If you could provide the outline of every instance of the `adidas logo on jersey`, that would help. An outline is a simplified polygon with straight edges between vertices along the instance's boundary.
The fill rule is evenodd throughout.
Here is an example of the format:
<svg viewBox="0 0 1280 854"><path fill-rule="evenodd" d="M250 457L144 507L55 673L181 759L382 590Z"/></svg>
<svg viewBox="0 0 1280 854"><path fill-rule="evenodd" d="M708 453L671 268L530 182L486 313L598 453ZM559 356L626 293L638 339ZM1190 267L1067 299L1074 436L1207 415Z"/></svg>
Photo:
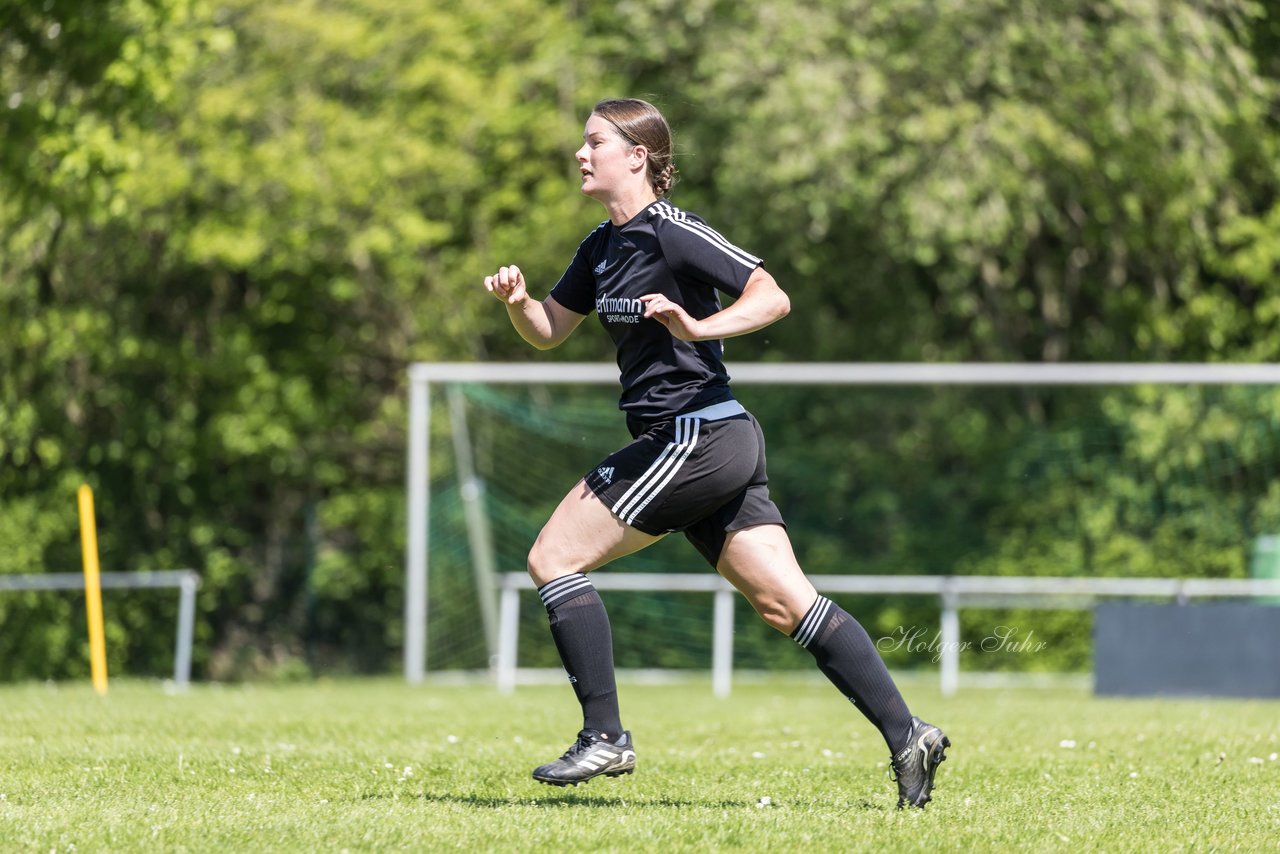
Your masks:
<svg viewBox="0 0 1280 854"><path fill-rule="evenodd" d="M595 267L593 271L596 275L602 274L605 269L607 263L607 259L602 259Z"/></svg>
<svg viewBox="0 0 1280 854"><path fill-rule="evenodd" d="M598 467L597 472L598 476L607 484L611 484L615 469L614 467Z"/></svg>

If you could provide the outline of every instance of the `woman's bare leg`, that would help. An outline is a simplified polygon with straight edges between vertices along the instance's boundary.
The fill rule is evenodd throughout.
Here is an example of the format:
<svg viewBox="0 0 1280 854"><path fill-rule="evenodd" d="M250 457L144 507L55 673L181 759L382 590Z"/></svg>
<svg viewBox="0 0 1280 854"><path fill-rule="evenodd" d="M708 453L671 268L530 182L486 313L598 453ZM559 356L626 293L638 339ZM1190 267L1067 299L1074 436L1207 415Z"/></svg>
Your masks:
<svg viewBox="0 0 1280 854"><path fill-rule="evenodd" d="M579 481L564 497L540 532L528 556L528 571L535 583L541 587L565 575L588 572L618 558L642 549L662 538L643 533L622 523L583 482Z"/></svg>
<svg viewBox="0 0 1280 854"><path fill-rule="evenodd" d="M528 558L528 570L548 611L552 636L583 711L583 729L597 731L606 739L616 738L622 732L615 679L610 625L605 607L586 573L619 557L636 551L660 539L626 526L580 481L563 499L538 536Z"/></svg>
<svg viewBox="0 0 1280 854"><path fill-rule="evenodd" d="M742 592L768 624L792 637L814 656L821 671L877 728L894 754L903 748L910 732L912 716L867 632L851 615L825 597L819 596L797 563L786 531L781 525L761 525L729 533L716 570Z"/></svg>

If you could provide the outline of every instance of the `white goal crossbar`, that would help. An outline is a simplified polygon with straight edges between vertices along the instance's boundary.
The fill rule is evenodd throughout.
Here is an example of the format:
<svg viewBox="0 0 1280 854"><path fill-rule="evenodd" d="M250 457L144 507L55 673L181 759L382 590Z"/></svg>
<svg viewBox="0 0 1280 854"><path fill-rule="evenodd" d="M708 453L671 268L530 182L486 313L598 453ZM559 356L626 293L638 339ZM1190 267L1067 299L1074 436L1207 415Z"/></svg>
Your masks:
<svg viewBox="0 0 1280 854"><path fill-rule="evenodd" d="M727 365L734 384L891 386L896 385L1074 386L1165 385L1280 385L1280 365L1237 363L747 363ZM409 437L407 453L407 530L404 675L411 684L424 679L427 661L428 545L431 387L436 384L479 383L531 385L574 384L617 384L617 367L610 363L560 363L546 361L511 363L417 363L410 366ZM1125 581L1121 579L1095 579L1099 581ZM814 576L815 585L824 576Z"/></svg>
<svg viewBox="0 0 1280 854"><path fill-rule="evenodd" d="M179 611L175 645L174 681L176 688L183 689L188 686L190 679L197 591L200 586L199 574L190 569L148 572L101 572L100 581L102 589L139 589L178 588L180 592ZM82 572L9 575L0 575L0 591L85 590L85 579Z"/></svg>

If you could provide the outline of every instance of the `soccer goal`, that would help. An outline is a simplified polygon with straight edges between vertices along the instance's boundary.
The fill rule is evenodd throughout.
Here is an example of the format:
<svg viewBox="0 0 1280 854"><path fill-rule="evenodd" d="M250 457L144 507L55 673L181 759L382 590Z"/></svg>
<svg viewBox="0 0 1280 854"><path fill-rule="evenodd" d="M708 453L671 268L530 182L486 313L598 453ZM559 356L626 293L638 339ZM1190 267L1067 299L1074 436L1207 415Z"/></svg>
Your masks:
<svg viewBox="0 0 1280 854"><path fill-rule="evenodd" d="M737 397L759 418L768 439L770 483L806 572L841 590L834 577L1028 577L1244 579L1261 576L1256 544L1280 532L1280 366L1239 364L752 364L729 364ZM611 363L418 364L411 367L404 673L414 683L430 672L491 670L499 660L529 668L559 666L536 596L502 599L544 520L576 479L629 438L616 406L617 375ZM619 668L707 672L729 636L732 667L754 670L812 668L810 661L743 607L731 612L709 603L715 575L678 534L597 572L613 575L705 574L709 590L641 590L622 584L607 592ZM972 638L1024 617L1049 651L1038 655L974 657L965 666L999 670L1081 670L1089 664L1089 614L1066 607L1027 616L1005 600L967 605L953 632ZM832 594L878 638L901 637L905 630L939 626L942 606L931 598L899 593ZM883 647L893 668L937 668L936 656L890 643ZM500 651L499 626L518 623L518 647Z"/></svg>

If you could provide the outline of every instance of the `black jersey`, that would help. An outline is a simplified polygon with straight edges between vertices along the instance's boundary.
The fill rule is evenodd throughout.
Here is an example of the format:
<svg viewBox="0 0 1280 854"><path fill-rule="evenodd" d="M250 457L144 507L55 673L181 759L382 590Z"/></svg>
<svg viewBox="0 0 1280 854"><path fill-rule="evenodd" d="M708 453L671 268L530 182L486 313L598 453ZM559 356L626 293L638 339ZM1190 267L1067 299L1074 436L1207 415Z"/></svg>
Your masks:
<svg viewBox="0 0 1280 854"><path fill-rule="evenodd" d="M729 378L722 361L723 341L686 342L674 337L657 319L643 318L644 306L639 297L660 292L698 320L720 311L719 290L738 298L751 275L763 261L728 242L701 219L663 200L653 203L620 227L605 220L581 244L572 262L550 294L561 306L583 315L595 310L615 344L622 388L619 407L630 416L648 424L668 420L677 414L731 398Z"/></svg>

